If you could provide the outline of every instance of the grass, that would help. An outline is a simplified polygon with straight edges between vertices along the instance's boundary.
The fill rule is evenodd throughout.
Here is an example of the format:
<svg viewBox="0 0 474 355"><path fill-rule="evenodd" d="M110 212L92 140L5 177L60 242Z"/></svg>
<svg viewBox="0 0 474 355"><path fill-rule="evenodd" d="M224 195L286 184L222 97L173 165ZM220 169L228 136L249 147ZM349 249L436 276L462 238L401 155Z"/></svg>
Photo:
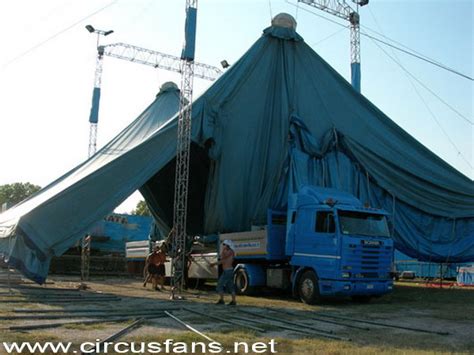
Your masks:
<svg viewBox="0 0 474 355"><path fill-rule="evenodd" d="M43 344L47 342L57 342L62 340L57 337L50 334L39 331L37 331L30 333L8 332L1 331L0 341L8 343L15 342L20 343L24 342L28 342L32 343L37 342ZM4 348L0 343L0 354L4 354ZM43 353L49 355L49 352ZM12 354L17 354L16 352Z"/></svg>
<svg viewBox="0 0 474 355"><path fill-rule="evenodd" d="M222 344L228 350L233 349L234 341L259 342L267 343L273 339L278 343L276 349L279 354L446 354L456 353L463 354L474 353L474 340L471 335L474 325L474 294L474 290L458 289L439 289L427 288L414 284L397 283L394 292L368 304L358 304L346 299L326 301L322 304L314 306L305 305L283 293L267 292L259 297L238 296L239 307L257 307L264 316L266 307L292 309L296 314L319 313L338 314L354 318L374 319L395 324L448 331L453 335L443 336L370 326L371 330L367 331L314 322L314 326L334 329L337 335L353 338L352 342L337 341L315 337L311 337L265 325L255 324L267 330L264 334L183 312L175 312L178 317ZM59 328L57 332L45 332L37 331L28 333L2 332L1 341L67 341L72 340L77 344L82 341L88 341L95 331L103 335L111 334L127 325L127 322L114 325L107 324L71 325ZM148 292L141 287L139 282L131 282L124 287L121 283L95 281L89 284L93 289L122 295L123 302L112 306L127 309L135 307L142 307L151 309L155 306L170 304L166 299L166 295ZM167 339L184 342L190 345L192 341L205 341L201 337L184 329L173 320L162 319L157 322L148 322L141 328L134 331L119 341L152 342L162 342ZM228 308L213 306L216 294L209 289L195 291L203 294L203 299L189 297L182 305L189 306L198 306L211 312L225 316ZM1 304L0 311L3 315L10 314L14 306ZM281 315L282 319L292 320L313 325L312 321ZM45 308L36 304L35 308ZM30 306L26 303L21 309ZM6 322L13 325L18 322Z"/></svg>
<svg viewBox="0 0 474 355"><path fill-rule="evenodd" d="M393 346L393 344L362 344L355 342L345 342L311 338L301 338L258 336L251 332L241 331L225 332L214 332L206 333L210 338L222 344L225 350L229 350L234 353L235 342L239 343L237 354L245 354L243 342L247 343L250 347L257 342L266 344L268 350L262 354L270 354L270 341L275 341L274 349L279 354L301 354L310 355L314 354L335 355L343 354L360 355L385 355L394 354L407 355L452 354L454 350L448 348L424 349L422 343L414 346L406 345ZM209 342L194 333L186 332L171 332L165 334L130 336L119 341L134 342L139 349L140 343L146 343L156 342L161 343L164 349L164 342L168 339L172 339L174 345L171 345L171 349L181 350L185 346L190 350L193 342L197 342L195 354L206 354L202 350L200 343L208 344ZM16 334L15 339L2 339L2 341L32 342L61 341L57 338L39 333L33 334ZM454 352L460 354L466 354L473 353L468 349L459 349ZM411 340L404 337L407 344ZM108 354L119 354L114 352L108 352ZM256 354L250 350L249 354Z"/></svg>
<svg viewBox="0 0 474 355"><path fill-rule="evenodd" d="M462 321L474 321L474 312L466 312L466 309L474 309L474 290L462 289L438 289L414 286L410 285L398 284L395 288L393 293L385 296L370 303L365 305L358 305L361 309L372 312L384 312L390 314L398 314L404 311L408 311L412 312L417 311L424 314L445 320Z"/></svg>
<svg viewBox="0 0 474 355"><path fill-rule="evenodd" d="M224 349L233 351L236 342L245 342L250 346L258 341L267 345L268 350L263 354L271 354L269 344L273 339L276 344L274 348L278 354L303 354L307 355L314 354L334 355L339 354L371 355L386 354L402 354L406 355L417 354L452 354L452 349L447 349L427 350L423 348L423 344L416 346L405 345L395 347L391 344L362 344L355 342L346 342L321 339L306 337L307 338L272 337L264 336L256 337L255 334L239 331L225 333L219 332L214 332L206 333L207 336L223 345ZM156 342L163 343L167 339L172 339L174 343L181 342L186 343L188 347L194 342L207 342L203 338L193 333L167 333L154 336L135 336L127 338L127 342ZM244 354L245 346L240 346L238 354ZM469 354L468 349L455 352ZM196 354L203 354L203 352L196 352Z"/></svg>
<svg viewBox="0 0 474 355"><path fill-rule="evenodd" d="M254 297L242 296L238 297L238 304L257 307L265 307L269 306L286 308L289 307L293 310L328 311L347 311L359 313L368 316L373 313L378 313L397 314L408 309L412 312L419 311L445 320L466 321L474 321L474 312L466 312L466 309L474 309L474 290L470 289L427 288L417 285L398 283L392 293L376 299L372 299L370 303L364 304L355 303L348 299L324 300L321 305L309 306L304 304L297 300L284 295L280 295L275 297L271 297L271 301L265 297Z"/></svg>

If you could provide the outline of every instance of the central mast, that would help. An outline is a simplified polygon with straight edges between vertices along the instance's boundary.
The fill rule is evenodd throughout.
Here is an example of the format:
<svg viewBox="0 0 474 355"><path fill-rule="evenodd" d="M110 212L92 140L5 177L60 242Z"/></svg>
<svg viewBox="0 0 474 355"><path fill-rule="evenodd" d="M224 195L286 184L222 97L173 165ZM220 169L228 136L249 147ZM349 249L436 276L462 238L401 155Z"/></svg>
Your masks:
<svg viewBox="0 0 474 355"><path fill-rule="evenodd" d="M191 133L192 100L193 92L194 62L196 27L197 11L197 0L186 0L185 44L182 51L181 58L182 72L179 115L178 119L177 140L176 165L175 179L174 208L172 246L172 272L171 277L172 295L172 299L179 298L185 286L185 272L187 265L187 254L186 249L188 237L186 232L189 172Z"/></svg>

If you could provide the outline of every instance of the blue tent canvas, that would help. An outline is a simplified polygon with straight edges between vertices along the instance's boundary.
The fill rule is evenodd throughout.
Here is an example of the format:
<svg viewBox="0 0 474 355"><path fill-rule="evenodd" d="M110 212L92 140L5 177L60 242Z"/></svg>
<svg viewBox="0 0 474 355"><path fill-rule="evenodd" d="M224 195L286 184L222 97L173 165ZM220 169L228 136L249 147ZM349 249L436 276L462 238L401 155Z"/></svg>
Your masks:
<svg viewBox="0 0 474 355"><path fill-rule="evenodd" d="M0 255L5 262L21 271L32 280L42 283L47 275L51 257L61 255L78 240L88 233L94 224L109 213L139 187L144 185L149 178L173 156L176 149L172 142L175 138L174 122L171 118L179 109L179 90L174 83L164 83L154 101L140 116L93 156L44 188L34 195L0 215ZM156 133L160 131L160 138L156 139Z"/></svg>
<svg viewBox="0 0 474 355"><path fill-rule="evenodd" d="M462 262L474 259L474 182L454 169L405 132L354 88L309 47L291 25L292 19L274 23L229 70L195 101L192 108L192 132L188 229L189 234L241 231L250 229L251 225L264 223L268 208L285 209L288 194L307 184L336 188L351 193L374 207L381 207L391 214L391 226L397 248L412 257L437 262ZM126 131L92 158L27 201L0 215L0 249L11 263L39 282L44 281L50 256L60 254L84 233L89 225L103 216L135 189L139 188L153 213L165 229L172 224L177 116L175 107L166 120L164 112L159 114L164 120L145 136L136 141L128 142L131 136L142 136L139 126L130 137ZM122 170L113 170L119 163ZM116 155L109 161L110 152Z"/></svg>

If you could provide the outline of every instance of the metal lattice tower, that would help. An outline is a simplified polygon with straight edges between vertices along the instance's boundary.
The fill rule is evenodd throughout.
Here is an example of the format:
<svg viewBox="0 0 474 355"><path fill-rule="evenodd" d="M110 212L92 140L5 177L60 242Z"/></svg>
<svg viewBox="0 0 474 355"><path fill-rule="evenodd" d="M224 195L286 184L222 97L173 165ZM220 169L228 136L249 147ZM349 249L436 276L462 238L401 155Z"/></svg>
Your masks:
<svg viewBox="0 0 474 355"><path fill-rule="evenodd" d="M95 74L94 79L93 100L90 114L89 119L90 124L89 141L88 157L90 157L96 153L97 145L98 118L99 105L101 85L101 80L103 68L103 52L99 50L97 55L96 62Z"/></svg>
<svg viewBox="0 0 474 355"><path fill-rule="evenodd" d="M96 47L98 51L96 59L96 66L94 78L94 85L93 92L92 105L89 118L90 126L89 143L88 158L95 154L97 145L97 138L99 111L100 94L101 86L102 69L103 65L103 50L100 44L100 40L101 36L107 36L113 33L115 31L111 30L106 31L97 29L90 25L84 26L90 33L97 34L97 38Z"/></svg>
<svg viewBox="0 0 474 355"><path fill-rule="evenodd" d="M173 222L174 234L172 242L172 252L173 252L171 281L172 291L172 298L175 299L182 291L185 285L185 275L187 263L187 254L186 247L188 238L186 231L189 176L189 167L191 134L192 98L193 93L194 59L197 6L197 0L186 0L186 13L185 42L181 57L182 65L181 72L182 70L180 105L178 123L175 183L174 206L174 215Z"/></svg>
<svg viewBox="0 0 474 355"><path fill-rule="evenodd" d="M89 157L90 157L96 153L97 139L97 133L98 127L97 123L90 123L89 137L88 156Z"/></svg>
<svg viewBox="0 0 474 355"><path fill-rule="evenodd" d="M96 153L97 143L98 119L102 73L103 57L103 51L99 50L96 58L96 67L95 71L92 104L89 118L90 126L88 152L88 156L89 158ZM86 236L82 238L81 245L81 280L85 281L89 279L90 271L91 236ZM87 25L86 28L89 32L97 34L97 40L96 47L99 49L100 37L109 35L114 32L111 30L107 31L95 29L92 25Z"/></svg>
<svg viewBox="0 0 474 355"><path fill-rule="evenodd" d="M88 280L90 275L90 260L91 240L91 236L87 236L81 239L81 280L84 281Z"/></svg>
<svg viewBox="0 0 474 355"><path fill-rule="evenodd" d="M361 61L360 54L360 17L358 12L351 12L349 20L351 24L350 38L351 48L351 64L358 63L359 65Z"/></svg>
<svg viewBox="0 0 474 355"><path fill-rule="evenodd" d="M351 81L353 88L359 92L361 91L361 79L360 64L361 60L360 51L360 17L358 11L358 7L367 5L370 0L352 0L352 2L356 4L356 10L354 10L347 4L345 0L298 0L298 1L321 10L350 22L350 37L351 59Z"/></svg>
<svg viewBox="0 0 474 355"><path fill-rule="evenodd" d="M94 81L94 87L91 112L90 114L89 157L96 153L97 130L98 124L102 74L103 68L103 57L107 56L129 61L135 63L151 66L154 68L177 72L182 74L180 105L180 111L182 114L187 102L192 103L192 98L193 78L196 77L212 81L217 79L223 72L215 66L194 62L194 51L193 49L191 57L188 52L179 57L132 45L123 43L117 43L99 46L99 35L107 35L113 32L97 30L89 25L85 27L92 33L97 33L97 56ZM87 279L89 274L90 244L84 238L82 242L81 275L83 275L83 279ZM180 146L189 146L190 136L190 124L185 133L180 134L184 136L189 135L188 143L184 142ZM185 164L189 165L189 148L186 154L179 161L187 162ZM184 270L185 262L183 261L179 266L176 262L175 269ZM197 2L191 2L190 6L196 11ZM189 107L189 112L186 110L187 119L190 123L190 118L191 112ZM178 193L178 201L183 202L182 193ZM183 250L185 249L181 244L174 249L177 250ZM185 179L187 181L189 174L187 166ZM184 282L184 276L179 284L181 289ZM184 194L187 199L187 182ZM191 39L192 47L194 47L194 38ZM185 220L179 225L185 225L187 220ZM182 152L182 147L177 149ZM174 214L182 216L182 213ZM182 167L179 171L183 171ZM180 272L184 275L184 271Z"/></svg>

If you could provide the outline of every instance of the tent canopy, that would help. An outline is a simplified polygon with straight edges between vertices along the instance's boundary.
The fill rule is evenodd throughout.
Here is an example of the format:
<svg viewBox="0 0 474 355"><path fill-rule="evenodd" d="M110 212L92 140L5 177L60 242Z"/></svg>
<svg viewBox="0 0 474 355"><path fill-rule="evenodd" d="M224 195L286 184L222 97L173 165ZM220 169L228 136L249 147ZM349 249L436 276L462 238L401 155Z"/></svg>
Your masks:
<svg viewBox="0 0 474 355"><path fill-rule="evenodd" d="M47 275L50 258L61 255L79 239L99 220L109 213L142 185L172 158L176 150L175 144L171 144L175 138L175 122L171 119L179 107L179 91L175 83L165 83L153 103L135 120L111 141L90 158L47 186L31 197L0 215L0 253L7 262L35 281L42 283Z"/></svg>
<svg viewBox="0 0 474 355"><path fill-rule="evenodd" d="M251 48L192 105L192 139L188 233L236 232L250 229L251 225L265 223L267 208L285 210L288 194L307 184L336 188L351 193L374 207L384 208L391 216L391 225L396 246L408 255L431 261L460 262L474 259L474 183L440 159L399 127L362 95L358 93L333 69L309 47L294 29L275 24L267 29ZM178 92L175 88L159 95L153 104L116 138L94 156L23 203L0 215L0 247L11 263L39 282L45 278L50 257L60 254L81 237L90 225L111 210L134 190L139 188L162 228L169 228L172 220L176 142Z"/></svg>

